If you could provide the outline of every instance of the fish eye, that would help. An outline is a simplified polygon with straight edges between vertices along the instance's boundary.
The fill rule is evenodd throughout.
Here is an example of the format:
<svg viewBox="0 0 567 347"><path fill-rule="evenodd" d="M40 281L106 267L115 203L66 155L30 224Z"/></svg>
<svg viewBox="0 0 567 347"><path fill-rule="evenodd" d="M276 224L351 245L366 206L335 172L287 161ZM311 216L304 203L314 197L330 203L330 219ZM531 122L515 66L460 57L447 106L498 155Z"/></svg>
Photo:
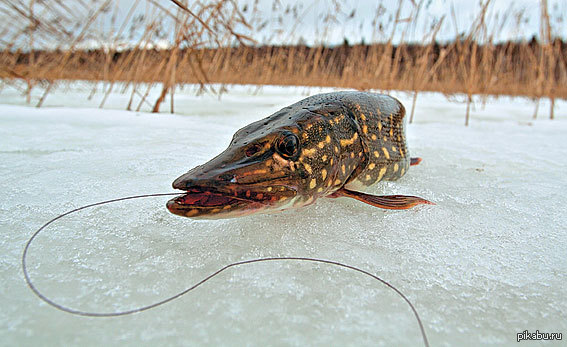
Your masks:
<svg viewBox="0 0 567 347"><path fill-rule="evenodd" d="M295 134L291 133L284 133L277 143L276 148L277 152L285 158L290 158L296 155L299 151L300 144L298 138Z"/></svg>

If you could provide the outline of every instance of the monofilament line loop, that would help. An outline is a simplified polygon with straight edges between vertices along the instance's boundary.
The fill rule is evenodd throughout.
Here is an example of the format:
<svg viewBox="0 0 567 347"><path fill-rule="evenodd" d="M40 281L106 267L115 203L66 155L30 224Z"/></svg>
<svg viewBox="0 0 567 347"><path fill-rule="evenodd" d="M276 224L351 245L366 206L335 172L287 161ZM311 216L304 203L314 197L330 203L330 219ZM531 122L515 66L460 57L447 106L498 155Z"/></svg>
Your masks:
<svg viewBox="0 0 567 347"><path fill-rule="evenodd" d="M332 265L355 271L370 277L382 283L399 295L410 307L418 323L423 340L425 346L429 347L427 336L419 314L409 299L399 290L388 282L377 276L369 272L353 266L330 260L306 257L270 257L251 259L230 263L204 278L200 281L184 290L172 296L148 305L129 310L114 312L92 312L82 311L61 305L41 293L33 283L29 275L27 268L27 257L30 246L34 239L48 226L58 220L68 215L91 207L127 200L142 198L161 196L179 195L185 193L159 193L157 194L148 194L124 197L90 204L68 211L50 220L33 233L26 243L23 251L21 263L25 280L28 286L36 296L48 304L59 310L76 315L90 317L112 317L123 316L148 310L162 305L178 298L193 290L228 269L242 265L262 262L275 261L302 261Z"/></svg>

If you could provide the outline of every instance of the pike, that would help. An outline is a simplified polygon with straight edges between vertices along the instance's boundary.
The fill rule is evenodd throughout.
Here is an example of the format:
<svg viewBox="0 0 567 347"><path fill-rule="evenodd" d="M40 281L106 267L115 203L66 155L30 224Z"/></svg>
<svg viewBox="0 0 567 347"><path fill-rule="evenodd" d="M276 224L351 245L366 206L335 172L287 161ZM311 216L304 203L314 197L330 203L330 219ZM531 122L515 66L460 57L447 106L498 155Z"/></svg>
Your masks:
<svg viewBox="0 0 567 347"><path fill-rule="evenodd" d="M386 95L362 92L346 91L314 95L282 109L268 117L248 125L236 132L227 149L208 162L192 169L173 182L173 187L187 192L167 202L167 207L171 213L185 217L219 219L305 206L313 203L319 198L349 197L380 208L389 209L407 209L420 204L434 204L420 197L401 195L372 195L359 191L384 180L397 180L405 174L411 165L417 165L421 158L410 158L406 143L404 124L405 108L398 100Z"/></svg>

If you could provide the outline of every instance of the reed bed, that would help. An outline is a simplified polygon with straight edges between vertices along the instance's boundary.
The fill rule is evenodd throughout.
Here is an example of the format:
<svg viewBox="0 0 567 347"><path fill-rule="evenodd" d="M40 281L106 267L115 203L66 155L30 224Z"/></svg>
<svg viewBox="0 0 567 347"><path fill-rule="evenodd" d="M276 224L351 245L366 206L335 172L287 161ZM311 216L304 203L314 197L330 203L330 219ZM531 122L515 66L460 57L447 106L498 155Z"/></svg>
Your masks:
<svg viewBox="0 0 567 347"><path fill-rule="evenodd" d="M324 45L262 45L252 39L253 33L261 28L255 11L239 8L236 2L226 1L195 2L190 9L181 2L173 1L181 7L166 8L161 1L147 1L154 9L154 16L139 25L137 41L126 48L114 46L95 49L78 48L98 16L108 12L109 0L96 7L84 5L90 11L80 30L76 30L55 49L37 49L37 40L61 36L60 29L42 20L33 10L33 0L25 7L20 1L8 3L10 9L33 25L13 34L0 53L0 78L5 82L26 81L28 94L36 86L44 87L45 93L36 105L40 106L57 82L79 80L107 82L106 97L118 81L134 86L127 109L135 109L145 102L151 86L159 82L163 91L157 100L153 100L153 109L156 113L168 95L173 110L174 94L179 84L198 83L206 90L212 90L210 84L292 85L342 87L363 90L401 90L413 93L410 121L412 120L419 92L439 92L449 95L460 94L466 96L467 104L465 123L469 122L470 104L475 96L496 96L505 95L529 97L535 100L534 118L537 114L540 98L551 99L550 117L554 118L553 107L555 99L567 99L567 43L552 37L553 29L546 0L540 2L540 40L497 42L494 38L505 18L496 22L489 12L490 1L481 2L478 16L467 33L456 33L457 38L452 42L438 43L436 39L445 17L432 23L419 44L403 40L413 30L423 8L423 1L415 2L409 18L401 18L402 0L389 21L390 34L380 43L330 46ZM165 49L157 49L153 44L164 20L172 21L174 30ZM127 17L114 34L117 38L132 18ZM50 11L61 10L56 0ZM394 37L401 32L401 38L394 44ZM57 11L54 17L64 16Z"/></svg>

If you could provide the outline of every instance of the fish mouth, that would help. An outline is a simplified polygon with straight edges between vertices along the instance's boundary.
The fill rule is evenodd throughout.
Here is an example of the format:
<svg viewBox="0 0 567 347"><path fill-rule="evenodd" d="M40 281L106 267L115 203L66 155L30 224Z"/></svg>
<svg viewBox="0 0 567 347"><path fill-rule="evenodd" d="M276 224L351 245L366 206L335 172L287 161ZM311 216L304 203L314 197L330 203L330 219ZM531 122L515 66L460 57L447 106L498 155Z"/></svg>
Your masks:
<svg viewBox="0 0 567 347"><path fill-rule="evenodd" d="M253 187L227 187L222 190L213 187L194 186L183 189L187 193L176 197L168 201L166 206L171 213L185 217L196 218L204 218L215 219L236 217L245 215L271 208L286 200L290 199L296 196L296 191L290 187L282 186L264 188Z"/></svg>

